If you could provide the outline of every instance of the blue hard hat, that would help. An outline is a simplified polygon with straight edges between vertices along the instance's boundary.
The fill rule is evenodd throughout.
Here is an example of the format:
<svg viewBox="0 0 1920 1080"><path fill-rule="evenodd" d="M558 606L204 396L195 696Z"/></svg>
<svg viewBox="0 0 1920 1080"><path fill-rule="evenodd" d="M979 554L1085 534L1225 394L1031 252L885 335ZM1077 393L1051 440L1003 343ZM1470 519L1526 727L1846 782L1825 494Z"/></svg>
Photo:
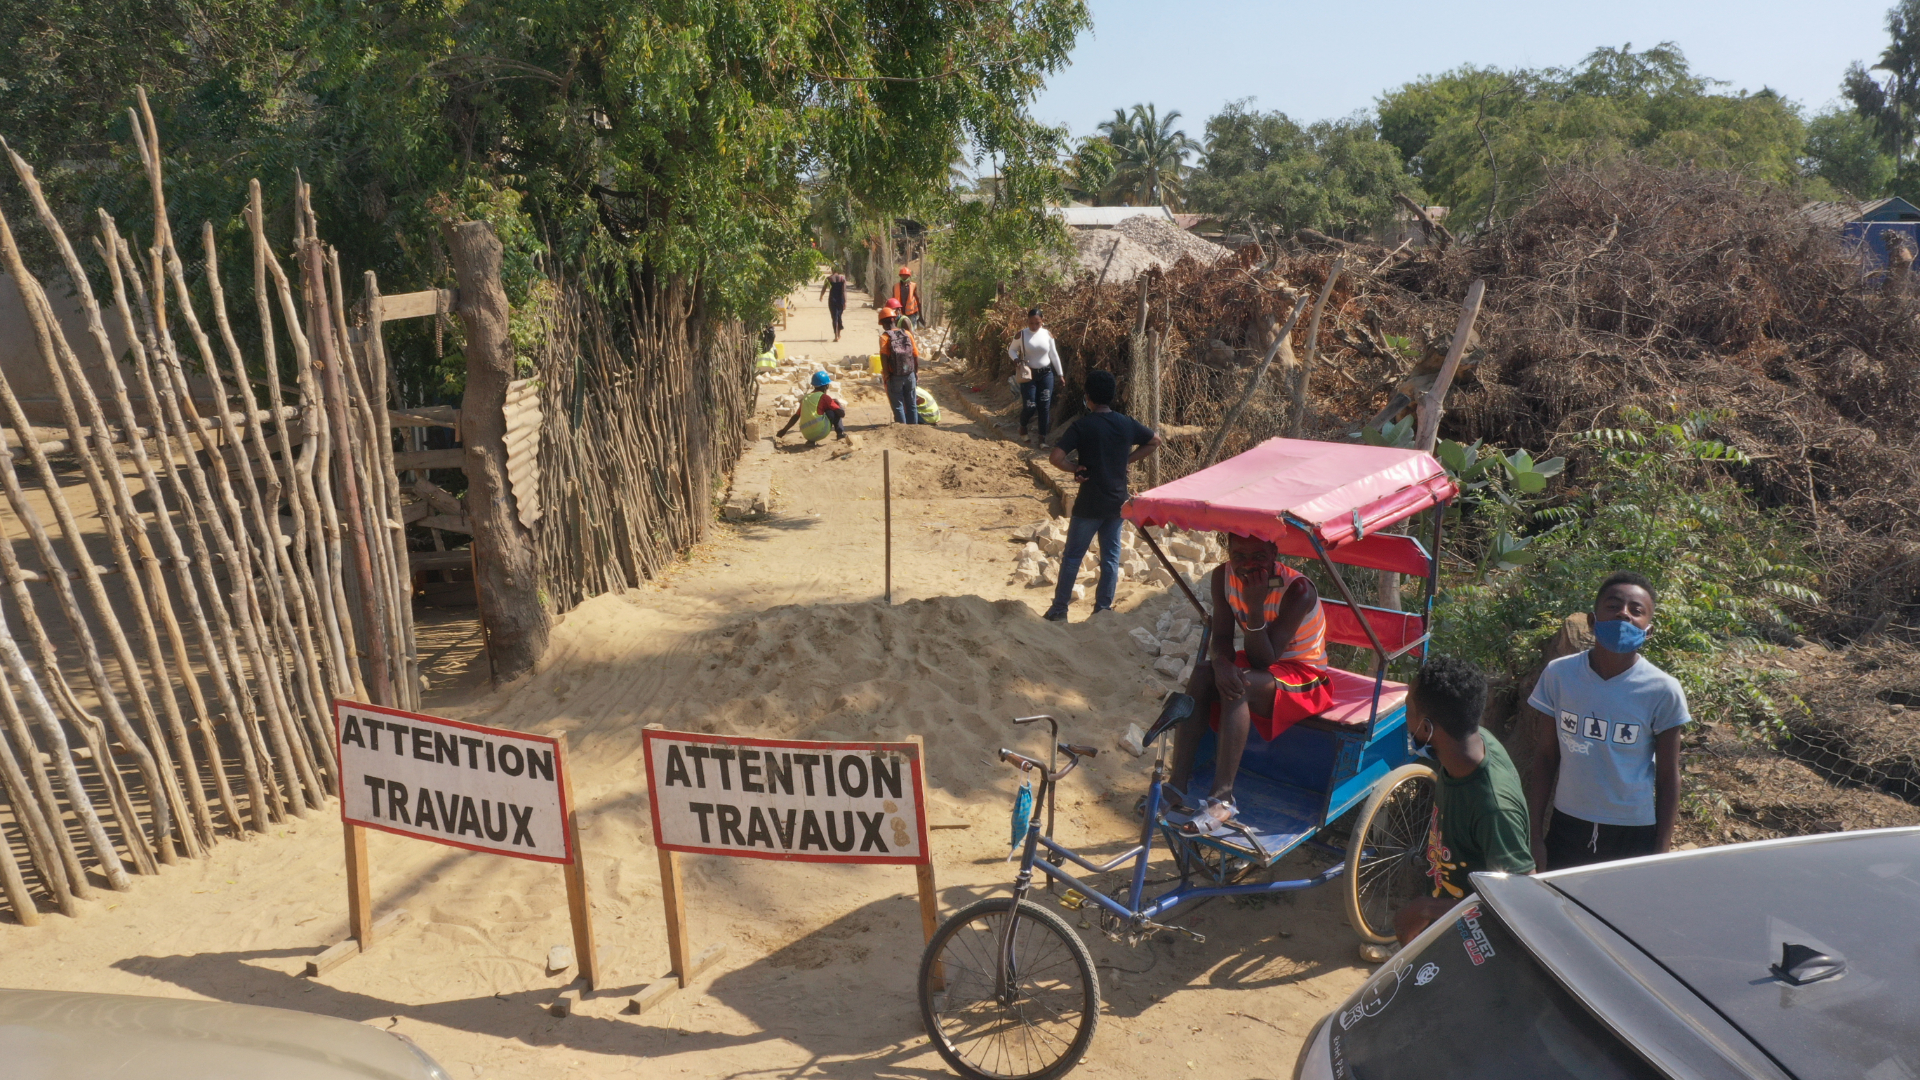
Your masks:
<svg viewBox="0 0 1920 1080"><path fill-rule="evenodd" d="M832 380L830 375L824 371L816 371L811 377L811 385L816 388L824 388L830 385Z"/></svg>

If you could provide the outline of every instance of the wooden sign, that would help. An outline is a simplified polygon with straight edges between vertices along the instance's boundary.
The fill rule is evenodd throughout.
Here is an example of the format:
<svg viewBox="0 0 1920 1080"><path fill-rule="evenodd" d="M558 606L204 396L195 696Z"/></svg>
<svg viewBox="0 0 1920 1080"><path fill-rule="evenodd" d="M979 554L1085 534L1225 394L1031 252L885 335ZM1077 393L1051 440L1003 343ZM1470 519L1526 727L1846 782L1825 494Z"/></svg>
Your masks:
<svg viewBox="0 0 1920 1080"><path fill-rule="evenodd" d="M564 866L576 961L590 989L598 983L598 965L563 738L486 727L363 703L334 701L336 755L339 765L341 813L346 835L350 939L329 952L345 950L342 960L368 948L380 926L373 922L364 829L370 828L464 849Z"/></svg>
<svg viewBox="0 0 1920 1080"><path fill-rule="evenodd" d="M930 939L937 926L937 893L928 847L922 743L917 739L895 743L821 742L722 736L648 729L643 734L654 842L659 854L672 970L633 1001L639 1012L653 1006L716 959L723 946L715 945L696 958L690 956L679 854L687 853L788 861L912 865L916 867L924 936Z"/></svg>

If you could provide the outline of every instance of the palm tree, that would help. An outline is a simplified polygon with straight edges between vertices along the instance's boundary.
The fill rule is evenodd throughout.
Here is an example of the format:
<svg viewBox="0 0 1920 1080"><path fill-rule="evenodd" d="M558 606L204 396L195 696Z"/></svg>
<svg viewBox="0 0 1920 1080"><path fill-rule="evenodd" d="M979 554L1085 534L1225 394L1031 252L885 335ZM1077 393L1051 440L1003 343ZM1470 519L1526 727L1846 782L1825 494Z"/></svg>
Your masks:
<svg viewBox="0 0 1920 1080"><path fill-rule="evenodd" d="M1177 109L1161 117L1153 104L1135 104L1130 113L1116 108L1113 120L1101 123L1100 128L1115 148L1116 166L1112 187L1124 202L1134 205L1178 205L1183 193L1183 181L1188 169L1185 160L1188 153L1201 150L1201 146L1173 125L1182 115Z"/></svg>

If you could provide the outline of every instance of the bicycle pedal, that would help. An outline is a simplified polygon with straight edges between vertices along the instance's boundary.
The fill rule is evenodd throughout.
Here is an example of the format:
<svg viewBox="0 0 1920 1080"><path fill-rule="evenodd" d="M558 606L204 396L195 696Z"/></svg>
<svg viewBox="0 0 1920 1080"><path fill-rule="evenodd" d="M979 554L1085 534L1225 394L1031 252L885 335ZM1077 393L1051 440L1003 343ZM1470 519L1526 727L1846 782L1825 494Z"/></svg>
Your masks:
<svg viewBox="0 0 1920 1080"><path fill-rule="evenodd" d="M1087 896L1074 889L1068 889L1065 893L1059 896L1056 901L1060 907L1070 910L1081 910L1087 903Z"/></svg>

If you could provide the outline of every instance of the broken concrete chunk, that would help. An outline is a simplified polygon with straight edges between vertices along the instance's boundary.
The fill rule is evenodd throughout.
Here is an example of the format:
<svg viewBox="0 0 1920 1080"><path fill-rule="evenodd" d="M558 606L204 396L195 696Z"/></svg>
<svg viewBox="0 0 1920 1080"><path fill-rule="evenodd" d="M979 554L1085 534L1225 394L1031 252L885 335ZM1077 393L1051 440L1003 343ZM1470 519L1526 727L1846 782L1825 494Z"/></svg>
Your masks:
<svg viewBox="0 0 1920 1080"><path fill-rule="evenodd" d="M1138 724L1130 723L1118 741L1119 746L1131 755L1137 757L1142 756L1145 752L1144 740L1145 734Z"/></svg>
<svg viewBox="0 0 1920 1080"><path fill-rule="evenodd" d="M1155 670L1170 678L1180 678L1185 664L1181 658L1175 657L1162 657L1153 664Z"/></svg>
<svg viewBox="0 0 1920 1080"><path fill-rule="evenodd" d="M546 972L549 976L557 974L572 967L574 960L573 948L567 945L554 945L548 952L546 962Z"/></svg>
<svg viewBox="0 0 1920 1080"><path fill-rule="evenodd" d="M1134 628L1129 633L1143 652L1150 656L1157 656L1160 652L1160 643L1150 630L1143 628Z"/></svg>

